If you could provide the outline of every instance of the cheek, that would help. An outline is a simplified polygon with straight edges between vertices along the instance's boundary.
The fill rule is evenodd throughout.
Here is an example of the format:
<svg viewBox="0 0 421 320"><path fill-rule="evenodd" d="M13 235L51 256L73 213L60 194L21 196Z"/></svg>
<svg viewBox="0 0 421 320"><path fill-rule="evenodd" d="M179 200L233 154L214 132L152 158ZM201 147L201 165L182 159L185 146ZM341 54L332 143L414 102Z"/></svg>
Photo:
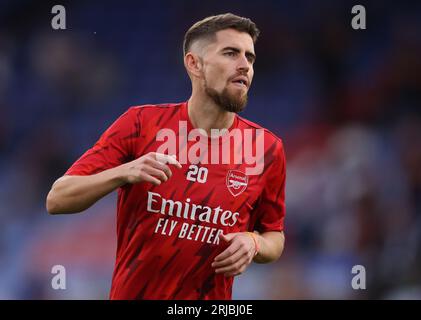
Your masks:
<svg viewBox="0 0 421 320"><path fill-rule="evenodd" d="M208 86L218 90L223 90L226 85L226 81L227 77L224 72L224 68L219 67L217 66L213 66L215 67L208 68L205 74L206 80Z"/></svg>
<svg viewBox="0 0 421 320"><path fill-rule="evenodd" d="M249 71L249 76L250 80L253 79L254 74L254 70L252 66Z"/></svg>

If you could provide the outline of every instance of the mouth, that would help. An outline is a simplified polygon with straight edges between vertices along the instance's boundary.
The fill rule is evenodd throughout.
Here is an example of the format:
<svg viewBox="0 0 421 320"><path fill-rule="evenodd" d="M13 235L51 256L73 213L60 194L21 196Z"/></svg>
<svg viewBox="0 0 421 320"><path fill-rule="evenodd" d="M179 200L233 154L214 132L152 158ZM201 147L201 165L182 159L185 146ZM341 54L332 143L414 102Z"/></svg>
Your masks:
<svg viewBox="0 0 421 320"><path fill-rule="evenodd" d="M247 77L241 76L242 77L237 77L232 80L232 83L236 85L237 86L244 88L248 88L248 84L249 85Z"/></svg>

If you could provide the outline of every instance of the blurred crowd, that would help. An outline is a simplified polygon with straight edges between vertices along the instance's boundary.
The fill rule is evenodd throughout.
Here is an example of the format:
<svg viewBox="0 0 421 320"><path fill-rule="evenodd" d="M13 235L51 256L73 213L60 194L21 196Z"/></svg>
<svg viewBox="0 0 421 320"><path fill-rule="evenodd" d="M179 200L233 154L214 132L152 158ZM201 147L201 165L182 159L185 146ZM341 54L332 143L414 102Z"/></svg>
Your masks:
<svg viewBox="0 0 421 320"><path fill-rule="evenodd" d="M191 87L182 62L182 38L190 25L208 15L229 12L253 18L262 33L256 47L255 76L243 116L268 128L283 139L287 155L286 222L286 248L280 260L268 265L253 265L235 281L233 298L239 299L421 299L421 6L413 2L366 1L367 30L353 30L351 25L353 1L311 1L233 1L228 4L188 0L174 1L103 2L98 0L65 2L67 30L53 30L50 25L52 2L1 0L0 8L0 299L107 299L110 286L116 247L115 225L116 195L112 193L81 215L49 216L45 208L45 198L52 184L100 135L117 117L131 106L149 103L181 102L189 98ZM66 266L67 290L51 289L51 268L55 265ZM354 265L364 265L367 277L366 290L354 290L351 285Z"/></svg>

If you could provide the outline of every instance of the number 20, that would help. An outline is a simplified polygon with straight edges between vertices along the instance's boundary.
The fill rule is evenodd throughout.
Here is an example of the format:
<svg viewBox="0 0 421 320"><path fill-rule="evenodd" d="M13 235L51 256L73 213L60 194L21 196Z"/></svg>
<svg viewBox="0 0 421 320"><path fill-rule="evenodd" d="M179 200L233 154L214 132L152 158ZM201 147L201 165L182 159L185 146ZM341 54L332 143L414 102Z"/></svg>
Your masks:
<svg viewBox="0 0 421 320"><path fill-rule="evenodd" d="M187 180L195 182L196 181L200 183L204 183L207 181L208 169L205 167L199 167L195 165L190 165L189 168L189 170L187 174Z"/></svg>

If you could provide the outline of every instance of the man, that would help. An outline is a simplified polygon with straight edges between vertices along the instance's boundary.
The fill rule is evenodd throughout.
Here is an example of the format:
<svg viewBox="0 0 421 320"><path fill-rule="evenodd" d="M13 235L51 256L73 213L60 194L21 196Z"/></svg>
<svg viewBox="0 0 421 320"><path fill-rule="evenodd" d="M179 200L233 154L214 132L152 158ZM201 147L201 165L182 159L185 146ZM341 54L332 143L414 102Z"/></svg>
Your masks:
<svg viewBox="0 0 421 320"><path fill-rule="evenodd" d="M236 115L246 106L247 93L253 79L254 47L259 31L251 20L230 13L206 18L192 26L184 36L184 63L192 83L192 95L187 102L177 104L133 106L109 127L94 146L72 165L65 175L55 182L47 198L47 211L53 214L81 212L112 191L118 188L117 230L118 246L110 299L231 299L233 277L242 273L252 261L263 264L280 258L284 244L283 224L284 218L285 161L282 141L269 131ZM249 161L252 153L256 155L253 167ZM230 145L233 139L238 144Z"/></svg>

